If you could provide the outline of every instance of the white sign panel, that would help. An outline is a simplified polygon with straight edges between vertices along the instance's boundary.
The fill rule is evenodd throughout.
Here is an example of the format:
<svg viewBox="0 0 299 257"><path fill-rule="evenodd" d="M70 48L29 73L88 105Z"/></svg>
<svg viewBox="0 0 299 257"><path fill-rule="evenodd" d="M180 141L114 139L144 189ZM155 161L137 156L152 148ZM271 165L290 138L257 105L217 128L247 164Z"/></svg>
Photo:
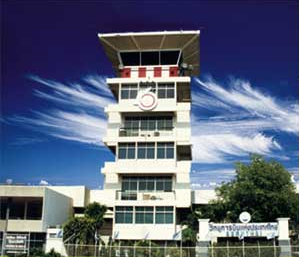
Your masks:
<svg viewBox="0 0 299 257"><path fill-rule="evenodd" d="M223 224L209 223L209 233L210 237L238 237L242 239L242 238L247 237L266 237L269 239L278 236L278 223L231 223Z"/></svg>
<svg viewBox="0 0 299 257"><path fill-rule="evenodd" d="M4 246L6 254L7 253L18 253L22 252L24 253L27 251L28 245L27 246L28 240L28 235L26 234L7 234L5 238L5 246Z"/></svg>

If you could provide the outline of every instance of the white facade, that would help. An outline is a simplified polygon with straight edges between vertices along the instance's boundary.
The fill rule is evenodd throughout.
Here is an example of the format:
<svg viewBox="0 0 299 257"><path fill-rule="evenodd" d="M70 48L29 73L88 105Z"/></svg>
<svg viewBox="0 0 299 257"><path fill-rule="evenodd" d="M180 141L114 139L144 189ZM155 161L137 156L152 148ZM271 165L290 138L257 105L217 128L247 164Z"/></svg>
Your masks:
<svg viewBox="0 0 299 257"><path fill-rule="evenodd" d="M193 57L198 55L198 45L199 31L187 32L171 32L108 34L100 34L99 38L119 77L107 79L107 83L115 97L117 103L109 105L105 108L108 118L107 135L102 139L115 155L115 162L106 162L101 171L105 177L104 192L105 198L103 202L113 208L113 238L119 240L135 239L168 240L179 240L180 224L178 218L180 211L191 206L190 171L192 158L190 138L191 134L190 121L191 101L190 90L190 79L182 69L182 64L189 61L195 66L199 64ZM95 200L104 194L92 191L91 195ZM199 69L194 67L195 72Z"/></svg>

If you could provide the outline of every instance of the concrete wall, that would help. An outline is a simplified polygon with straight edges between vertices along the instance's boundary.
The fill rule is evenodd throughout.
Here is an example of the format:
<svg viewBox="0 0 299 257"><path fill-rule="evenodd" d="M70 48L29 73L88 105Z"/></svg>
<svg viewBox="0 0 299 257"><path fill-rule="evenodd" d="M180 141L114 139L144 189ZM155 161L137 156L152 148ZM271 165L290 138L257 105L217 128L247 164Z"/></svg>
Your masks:
<svg viewBox="0 0 299 257"><path fill-rule="evenodd" d="M215 190L194 190L193 189L191 198L192 200L192 204L208 204L209 201L217 199L217 198Z"/></svg>
<svg viewBox="0 0 299 257"><path fill-rule="evenodd" d="M88 189L84 186L48 186L48 188L59 193L68 197L72 199L72 203L73 207L84 207L88 204L89 198L89 189Z"/></svg>
<svg viewBox="0 0 299 257"><path fill-rule="evenodd" d="M58 226L63 224L72 214L72 199L66 196L52 190L48 188L46 188L44 200L43 213L43 228L44 232L49 226Z"/></svg>

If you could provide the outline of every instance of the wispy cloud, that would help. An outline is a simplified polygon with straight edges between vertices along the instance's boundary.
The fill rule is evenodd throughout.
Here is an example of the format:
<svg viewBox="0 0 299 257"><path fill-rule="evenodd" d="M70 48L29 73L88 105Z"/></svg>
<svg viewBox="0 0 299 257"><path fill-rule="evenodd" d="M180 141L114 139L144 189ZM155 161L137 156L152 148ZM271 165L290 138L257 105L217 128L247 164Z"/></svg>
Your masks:
<svg viewBox="0 0 299 257"><path fill-rule="evenodd" d="M114 101L111 93L105 82L105 78L100 76L87 76L82 79L82 82L76 83L63 83L51 80L44 79L36 76L29 76L30 79L45 86L44 90L35 90L34 94L38 97L52 103L48 109L40 111L32 111L32 115L29 117L19 115L9 118L9 121L19 125L26 126L33 130L61 139L102 146L102 139L106 131L106 118L104 110L106 106Z"/></svg>
<svg viewBox="0 0 299 257"><path fill-rule="evenodd" d="M280 101L252 87L248 81L237 79L233 79L226 85L222 85L216 82L210 77L204 81L198 79L194 79L195 91L192 96L193 104L192 127L197 129L192 131L193 154L196 162L205 163L222 163L230 160L235 157L248 156L248 153L256 153L268 156L277 157L276 152L282 150L282 148L278 141L273 137L272 132L283 132L295 135L299 129L299 108L297 102L284 101ZM212 111L214 115L204 116L197 115L204 110ZM280 158L287 159L286 156L280 155Z"/></svg>
<svg viewBox="0 0 299 257"><path fill-rule="evenodd" d="M273 132L280 132L297 135L299 127L299 107L295 101L281 101L252 87L248 81L233 79L226 85L216 82L211 78L203 80L193 79L192 106L192 129L192 138L194 162L201 163L223 163L249 156L248 153L258 153L263 155L288 159L284 156L280 142L273 136ZM102 139L106 132L106 119L104 111L104 107L114 102L111 92L105 83L105 77L96 75L84 77L78 82L63 83L34 76L28 76L32 81L42 84L45 88L33 91L36 96L47 101L50 106L46 109L32 112L30 116L18 115L8 119L13 123L28 127L33 130L61 139L102 146Z"/></svg>
<svg viewBox="0 0 299 257"><path fill-rule="evenodd" d="M221 169L223 168L215 168L213 169L193 170L192 171L190 176L192 181L191 186L193 189L197 189L202 188L207 189L214 188L222 183L230 180L233 179L236 174L235 169L231 168Z"/></svg>

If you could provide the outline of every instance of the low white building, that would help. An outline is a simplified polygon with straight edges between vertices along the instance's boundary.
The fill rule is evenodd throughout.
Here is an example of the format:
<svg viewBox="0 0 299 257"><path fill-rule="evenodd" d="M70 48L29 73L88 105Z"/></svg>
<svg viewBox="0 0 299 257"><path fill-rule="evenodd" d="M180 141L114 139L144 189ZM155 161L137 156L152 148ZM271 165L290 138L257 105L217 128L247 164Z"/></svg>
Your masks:
<svg viewBox="0 0 299 257"><path fill-rule="evenodd" d="M49 228L60 228L71 216L78 216L82 215L87 204L94 202L107 205L109 209L105 216L105 223L100 234L105 238L113 237L113 226L115 226L114 230L119 228L115 221L114 206L120 204L115 198L111 201L109 197L112 193L108 190L91 190L83 186L35 186L13 185L0 185L0 225L1 239L6 226L7 226L7 232L14 234L30 234L30 236L33 246L40 246L45 243L47 230ZM152 224L141 226L137 231L142 237L144 232L152 231L152 237L155 240L173 240L173 238L167 237L167 234L171 234L175 228L173 224L167 225L163 227L163 234L161 230L153 229L156 226ZM207 194L210 200L213 195L213 190L192 191L192 204L207 204ZM124 239L136 239L135 236L136 231L133 225L127 224L121 227ZM143 205L150 206L155 200L141 200ZM9 205L9 216L6 225L6 216L8 203ZM121 206L125 206L129 200L123 202ZM160 205L167 204L163 200ZM132 228L134 228L134 235L132 232Z"/></svg>

